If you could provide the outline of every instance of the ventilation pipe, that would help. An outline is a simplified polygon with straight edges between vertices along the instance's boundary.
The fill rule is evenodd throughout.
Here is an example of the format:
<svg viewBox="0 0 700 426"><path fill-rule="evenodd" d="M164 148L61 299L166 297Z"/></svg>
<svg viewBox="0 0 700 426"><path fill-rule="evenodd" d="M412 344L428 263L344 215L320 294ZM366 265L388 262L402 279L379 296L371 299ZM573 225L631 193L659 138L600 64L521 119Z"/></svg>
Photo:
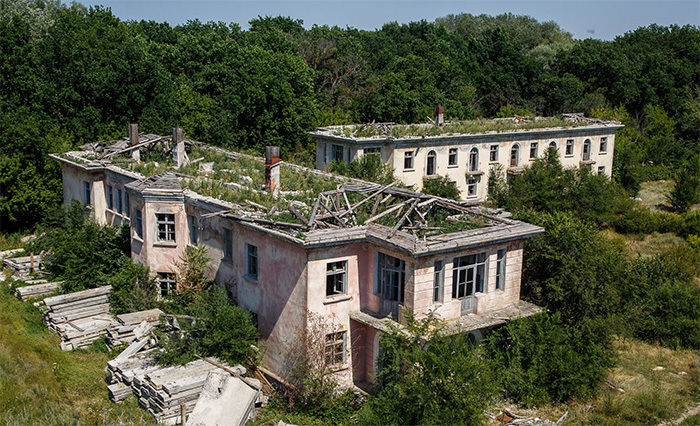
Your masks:
<svg viewBox="0 0 700 426"><path fill-rule="evenodd" d="M444 123L444 107L442 106L437 106L436 109L436 117L435 124L441 127Z"/></svg>

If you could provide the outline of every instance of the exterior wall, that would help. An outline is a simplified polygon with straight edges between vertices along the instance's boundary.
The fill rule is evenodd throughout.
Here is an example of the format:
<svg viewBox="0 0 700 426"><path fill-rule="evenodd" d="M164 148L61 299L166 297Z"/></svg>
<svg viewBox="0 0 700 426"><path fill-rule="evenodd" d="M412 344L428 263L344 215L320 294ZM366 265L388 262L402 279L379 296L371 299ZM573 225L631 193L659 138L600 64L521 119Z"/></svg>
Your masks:
<svg viewBox="0 0 700 426"><path fill-rule="evenodd" d="M512 171L517 173L534 162L535 158L544 158L550 143L556 143L561 163L566 168L589 166L596 175L600 167L604 168L603 173L610 178L612 174L612 165L615 141L615 130L606 128L592 129L573 128L568 130L540 132L515 132L477 136L431 138L424 141L410 140L376 140L336 141L316 136L316 168L326 170L330 164L332 145L342 146L346 162L348 149L352 152L351 158L362 156L367 148L381 147L382 162L392 166L396 176L408 185L412 185L417 191L421 191L426 174L427 155L431 150L436 152L436 169L435 176L447 176L456 183L463 199L483 201L487 198L487 183L490 170L497 164L501 165L504 171L511 169L510 156L512 147L517 144L520 148L518 166ZM469 154L474 146L478 149L478 162L477 173L468 172ZM414 169L404 170L404 155L410 151L414 156ZM583 163L583 146L586 140L591 140L590 162ZM450 147L458 149L456 165L448 165ZM476 179L476 194L469 195L467 181L470 177ZM490 150L492 145L498 146L498 156L497 161L490 162ZM573 154L566 155L566 142L569 138L574 140ZM537 143L537 156L530 159L530 148L532 143ZM607 138L607 149L604 153L600 151L601 137Z"/></svg>
<svg viewBox="0 0 700 426"><path fill-rule="evenodd" d="M104 179L101 184L101 189L104 196L104 223L110 224L117 227L123 223L128 223L131 212L127 210L127 205L126 197L129 197L124 185L133 181L134 179L108 170L104 174ZM112 208L110 209L107 202L108 192L108 186L112 186ZM118 210L118 192L121 194L122 206L121 214ZM131 199L127 204L131 204Z"/></svg>
<svg viewBox="0 0 700 426"><path fill-rule="evenodd" d="M147 201L143 206L142 212L144 244L146 250L147 256L140 258L145 260L144 264L150 268L152 273L169 272L176 272L176 264L184 254L185 248L188 242L187 237L187 229L186 216L184 213L184 206L182 203L168 202L155 202ZM156 213L170 213L175 215L175 241L159 241L156 217Z"/></svg>

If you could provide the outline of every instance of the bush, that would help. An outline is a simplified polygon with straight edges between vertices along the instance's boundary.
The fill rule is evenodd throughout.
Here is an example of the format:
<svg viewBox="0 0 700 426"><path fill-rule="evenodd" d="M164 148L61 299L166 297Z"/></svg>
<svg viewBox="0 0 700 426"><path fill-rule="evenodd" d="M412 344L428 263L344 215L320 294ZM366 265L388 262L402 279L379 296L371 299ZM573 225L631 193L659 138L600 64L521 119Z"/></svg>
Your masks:
<svg viewBox="0 0 700 426"><path fill-rule="evenodd" d="M407 313L406 334L396 329L380 338L381 352L379 363L382 367L378 375L378 383L384 385L377 397L367 402L359 416L359 422L378 425L431 424L482 424L486 421L483 412L497 392L498 381L492 370L490 363L479 354L479 349L470 344L467 334L450 335L432 314L422 320L416 320Z"/></svg>
<svg viewBox="0 0 700 426"><path fill-rule="evenodd" d="M384 164L378 154L366 154L356 159L352 160L349 164L342 161L335 161L331 163L329 171L335 173L358 179L384 184L392 183L395 179L392 168L388 165Z"/></svg>
<svg viewBox="0 0 700 426"><path fill-rule="evenodd" d="M693 205L700 201L700 176L697 174L700 169L700 160L694 160L680 168L677 172L675 178L675 183L668 198L672 206L679 212L685 212Z"/></svg>
<svg viewBox="0 0 700 426"><path fill-rule="evenodd" d="M110 303L113 314L118 314L141 311L154 308L156 306L157 292L157 281L155 277L150 274L149 268L137 263L132 263L128 258L124 265L112 276L107 280L112 287L110 295Z"/></svg>
<svg viewBox="0 0 700 426"><path fill-rule="evenodd" d="M451 180L446 176L440 176L432 178L424 179L422 192L426 194L432 195L449 199L458 200L460 199L460 192L455 182Z"/></svg>
<svg viewBox="0 0 700 426"><path fill-rule="evenodd" d="M651 212L645 209L630 207L610 221L610 224L614 227L617 232L628 234L650 234L654 232L664 233L669 232L679 233L683 228L683 218L676 214L661 212Z"/></svg>
<svg viewBox="0 0 700 426"><path fill-rule="evenodd" d="M538 405L550 402L563 402L574 398L589 397L595 394L597 387L607 374L607 369L614 364L614 352L611 339L604 329L591 321L582 327L571 327L564 325L558 314L544 313L511 321L502 327L491 332L484 343L485 354L495 362L497 371L502 380L502 384L508 396L526 405Z"/></svg>

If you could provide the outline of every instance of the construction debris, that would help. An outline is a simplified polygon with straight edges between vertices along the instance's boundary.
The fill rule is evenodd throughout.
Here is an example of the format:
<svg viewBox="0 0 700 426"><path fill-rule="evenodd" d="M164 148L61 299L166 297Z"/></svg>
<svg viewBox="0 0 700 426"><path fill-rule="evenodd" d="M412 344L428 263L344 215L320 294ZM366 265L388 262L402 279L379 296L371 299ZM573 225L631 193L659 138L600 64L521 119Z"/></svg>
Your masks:
<svg viewBox="0 0 700 426"><path fill-rule="evenodd" d="M32 273L38 276L47 275L43 270L43 256L31 254L30 256L27 256L3 259L3 263L5 267L11 269L18 278L28 277Z"/></svg>
<svg viewBox="0 0 700 426"><path fill-rule="evenodd" d="M38 281L43 281L43 283L34 283L33 285L29 285L20 287L16 287L15 292L16 297L23 301L26 301L31 298L37 298L48 295L54 293L58 290L60 285L63 281L47 283L46 280L35 280Z"/></svg>
<svg viewBox="0 0 700 426"><path fill-rule="evenodd" d="M158 309L123 314L116 316L117 322L107 330L106 341L107 347L111 350L123 345L129 345L146 335L148 332L136 330L144 324L151 324L158 321L163 312Z"/></svg>
<svg viewBox="0 0 700 426"><path fill-rule="evenodd" d="M260 386L256 387L233 375L211 371L208 376L194 408L187 422L187 426L232 425L243 425L250 419L255 418L255 404L260 395Z"/></svg>
<svg viewBox="0 0 700 426"><path fill-rule="evenodd" d="M44 318L49 330L56 331L62 339L61 346L62 350L71 350L89 345L105 333L107 329L116 322L110 312L109 297L111 286L105 286L93 289L67 294L50 297L43 300L47 308Z"/></svg>

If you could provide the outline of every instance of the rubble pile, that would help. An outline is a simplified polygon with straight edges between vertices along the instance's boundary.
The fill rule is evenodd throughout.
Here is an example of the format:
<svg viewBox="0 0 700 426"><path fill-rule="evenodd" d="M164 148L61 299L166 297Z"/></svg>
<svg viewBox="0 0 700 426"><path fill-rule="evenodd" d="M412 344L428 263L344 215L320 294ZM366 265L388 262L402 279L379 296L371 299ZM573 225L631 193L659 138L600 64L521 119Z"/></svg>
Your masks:
<svg viewBox="0 0 700 426"><path fill-rule="evenodd" d="M54 293L58 290L62 281L49 283L44 280L35 280L31 281L25 281L26 286L16 287L15 294L21 301L26 301L31 298L37 298Z"/></svg>
<svg viewBox="0 0 700 426"><path fill-rule="evenodd" d="M152 310L116 315L117 322L107 329L106 342L108 349L112 350L123 345L129 345L140 338L135 332L136 328L143 322L152 324L158 321L163 312L158 309L150 309Z"/></svg>
<svg viewBox="0 0 700 426"><path fill-rule="evenodd" d="M58 333L62 339L61 346L62 350L71 350L89 345L103 335L107 329L116 322L110 312L109 297L111 286L105 286L73 293L55 296L44 299L47 310L44 315L44 319L49 329Z"/></svg>

